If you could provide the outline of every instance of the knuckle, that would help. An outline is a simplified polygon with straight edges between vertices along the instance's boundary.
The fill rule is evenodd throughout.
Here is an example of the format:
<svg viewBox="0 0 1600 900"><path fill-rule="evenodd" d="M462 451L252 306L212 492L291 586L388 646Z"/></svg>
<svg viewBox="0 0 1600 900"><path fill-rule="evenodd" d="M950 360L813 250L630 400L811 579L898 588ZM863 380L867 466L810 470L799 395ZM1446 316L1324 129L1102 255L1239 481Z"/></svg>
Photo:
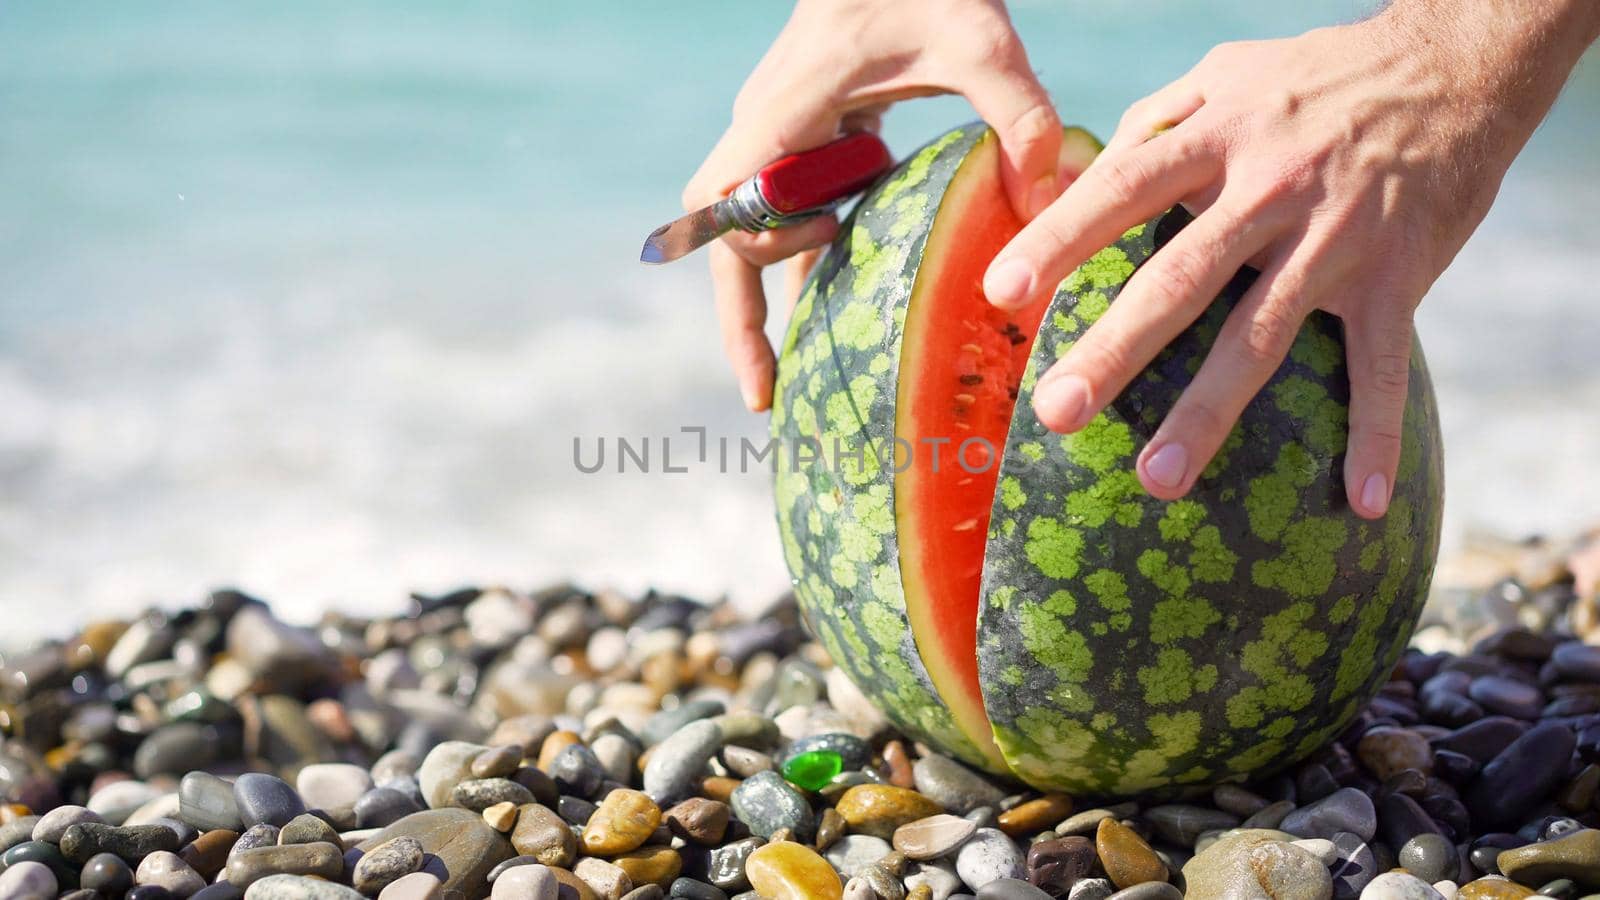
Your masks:
<svg viewBox="0 0 1600 900"><path fill-rule="evenodd" d="M1174 311L1206 298L1201 297L1203 273L1206 267L1205 257L1194 248L1175 243L1167 246L1153 259L1154 271L1145 276L1147 301L1155 304L1164 311Z"/></svg>
<svg viewBox="0 0 1600 900"><path fill-rule="evenodd" d="M1394 398L1403 398L1407 390L1409 374L1409 355L1392 351L1386 351L1374 355L1371 365L1372 386L1392 402Z"/></svg>
<svg viewBox="0 0 1600 900"><path fill-rule="evenodd" d="M1244 323L1239 338L1235 343L1235 351L1242 363L1252 370L1266 370L1275 369L1286 353L1297 331L1297 323L1283 310L1278 308L1276 304L1268 303L1250 314Z"/></svg>
<svg viewBox="0 0 1600 900"><path fill-rule="evenodd" d="M1060 128L1059 118L1053 109L1046 103L1038 103L1027 108L1006 126L1004 133L1009 142L1018 147L1032 147L1045 143L1058 133Z"/></svg>
<svg viewBox="0 0 1600 900"><path fill-rule="evenodd" d="M1117 206L1126 206L1137 200L1151 179L1151 175L1149 167L1136 152L1129 152L1109 161L1108 165L1100 169L1100 176L1111 203Z"/></svg>
<svg viewBox="0 0 1600 900"><path fill-rule="evenodd" d="M957 45L969 63L984 67L998 67L1007 66L1016 61L1021 45L1014 31L1006 23L998 21L985 21L969 25L970 30L962 41Z"/></svg>

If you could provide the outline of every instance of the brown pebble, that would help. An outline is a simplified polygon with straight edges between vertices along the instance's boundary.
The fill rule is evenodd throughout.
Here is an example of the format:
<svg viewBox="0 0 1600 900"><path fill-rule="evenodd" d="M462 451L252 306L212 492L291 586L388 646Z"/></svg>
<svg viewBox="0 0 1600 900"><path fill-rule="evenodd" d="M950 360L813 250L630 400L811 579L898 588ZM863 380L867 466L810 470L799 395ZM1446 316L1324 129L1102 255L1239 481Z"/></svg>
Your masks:
<svg viewBox="0 0 1600 900"><path fill-rule="evenodd" d="M924 883L919 884L908 892L906 900L933 900L933 892L931 887Z"/></svg>
<svg viewBox="0 0 1600 900"><path fill-rule="evenodd" d="M1533 889L1508 880L1493 878L1484 878L1460 886L1456 895L1457 900L1519 900L1538 896Z"/></svg>
<svg viewBox="0 0 1600 900"><path fill-rule="evenodd" d="M1417 732L1400 727L1380 726L1367 731L1357 745L1356 754L1366 768L1380 780L1386 780L1397 773L1407 769L1416 769L1425 776L1432 773L1432 749L1427 739Z"/></svg>
<svg viewBox="0 0 1600 900"><path fill-rule="evenodd" d="M723 803L729 802L734 789L738 787L741 782L740 780L721 776L714 776L704 779L701 788L701 795Z"/></svg>
<svg viewBox="0 0 1600 900"><path fill-rule="evenodd" d="M522 751L520 746L508 744L485 750L474 757L470 765L470 771L474 778L493 778L509 776L517 770L522 760Z"/></svg>
<svg viewBox="0 0 1600 900"><path fill-rule="evenodd" d="M1168 870L1148 843L1130 828L1113 819L1105 819L1099 823L1095 839L1097 854L1108 876L1119 889L1126 889L1134 885L1152 881L1163 882L1168 879Z"/></svg>
<svg viewBox="0 0 1600 900"><path fill-rule="evenodd" d="M827 807L820 817L816 835L816 845L819 850L825 850L832 846L846 832L848 825L840 814L833 807Z"/></svg>
<svg viewBox="0 0 1600 900"><path fill-rule="evenodd" d="M793 829L788 827L780 827L772 832L768 837L768 843L785 842L791 842L795 840Z"/></svg>
<svg viewBox="0 0 1600 900"><path fill-rule="evenodd" d="M570 900L574 897L578 900L601 900L600 896L586 883L571 871L565 868L552 867L551 872L559 883L566 889L560 891L561 900Z"/></svg>
<svg viewBox="0 0 1600 900"><path fill-rule="evenodd" d="M839 797L836 808L853 832L889 840L897 828L910 822L940 813L944 810L935 801L913 790L882 784L864 784L851 787Z"/></svg>
<svg viewBox="0 0 1600 900"><path fill-rule="evenodd" d="M215 829L202 834L178 852L179 857L199 874L208 882L212 881L224 866L229 852L239 837L239 833L224 829Z"/></svg>
<svg viewBox="0 0 1600 900"><path fill-rule="evenodd" d="M598 856L612 856L632 851L644 844L660 823L662 814L656 803L642 791L620 788L608 793L584 827L581 842L586 853Z"/></svg>
<svg viewBox="0 0 1600 900"><path fill-rule="evenodd" d="M542 864L552 867L565 867L571 864L577 853L577 840L569 825L553 811L539 804L524 804L518 808L518 817L510 838L511 843L519 854L532 855Z"/></svg>
<svg viewBox="0 0 1600 900"><path fill-rule="evenodd" d="M622 854L611 861L624 871L634 885L655 884L665 889L678 877L683 867L682 855L669 847L648 847Z"/></svg>
<svg viewBox="0 0 1600 900"><path fill-rule="evenodd" d="M1559 793L1557 801L1562 808L1574 815L1580 815L1589 809L1594 802L1597 792L1600 788L1600 763L1591 763L1579 772Z"/></svg>
<svg viewBox="0 0 1600 900"><path fill-rule="evenodd" d="M505 801L488 806L481 812L486 823L496 830L502 833L509 833L514 827L518 816L517 805L509 801Z"/></svg>
<svg viewBox="0 0 1600 900"><path fill-rule="evenodd" d="M1000 814L997 820L998 828L1008 835L1014 837L1030 834L1052 828L1073 813L1073 800L1065 794L1051 793L1023 803Z"/></svg>
<svg viewBox="0 0 1600 900"><path fill-rule="evenodd" d="M885 745L882 753L888 777L889 783L902 788L912 788L914 784L913 768L905 745L900 740L891 740Z"/></svg>
<svg viewBox="0 0 1600 900"><path fill-rule="evenodd" d="M633 886L627 874L621 868L610 862L592 857L586 857L579 860L573 867L573 873L590 887L596 895L604 900L619 900L625 894L631 891Z"/></svg>
<svg viewBox="0 0 1600 900"><path fill-rule="evenodd" d="M731 811L728 804L702 797L693 797L678 803L665 812L664 819L673 834L685 840L705 846L714 846L722 840L731 818Z"/></svg>
<svg viewBox="0 0 1600 900"><path fill-rule="evenodd" d="M537 761L537 767L547 773L557 756L568 747L582 742L579 735L570 731L559 730L552 733L545 738L541 746Z"/></svg>

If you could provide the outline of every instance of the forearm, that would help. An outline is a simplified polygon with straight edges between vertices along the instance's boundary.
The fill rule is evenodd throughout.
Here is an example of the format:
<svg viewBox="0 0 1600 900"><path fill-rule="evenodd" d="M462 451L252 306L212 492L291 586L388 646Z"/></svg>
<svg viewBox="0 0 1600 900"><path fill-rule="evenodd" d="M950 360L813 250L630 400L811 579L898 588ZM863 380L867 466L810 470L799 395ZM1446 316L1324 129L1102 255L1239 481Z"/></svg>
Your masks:
<svg viewBox="0 0 1600 900"><path fill-rule="evenodd" d="M1461 100L1480 117L1486 137L1498 144L1507 164L1543 119L1586 49L1600 36L1600 4L1590 0L1396 0L1374 20L1386 23L1394 32L1398 51L1418 56L1415 61L1448 78Z"/></svg>

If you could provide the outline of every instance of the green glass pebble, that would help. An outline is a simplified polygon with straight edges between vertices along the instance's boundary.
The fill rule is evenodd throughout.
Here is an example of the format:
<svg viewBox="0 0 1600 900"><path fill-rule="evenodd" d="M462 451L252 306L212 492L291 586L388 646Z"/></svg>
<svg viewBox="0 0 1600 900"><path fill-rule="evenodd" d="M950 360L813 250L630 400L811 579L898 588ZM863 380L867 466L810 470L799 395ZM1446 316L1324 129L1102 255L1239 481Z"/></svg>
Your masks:
<svg viewBox="0 0 1600 900"><path fill-rule="evenodd" d="M797 755L783 764L782 775L788 781L797 786L810 791L820 790L842 771L843 759L839 753L831 750L818 750Z"/></svg>

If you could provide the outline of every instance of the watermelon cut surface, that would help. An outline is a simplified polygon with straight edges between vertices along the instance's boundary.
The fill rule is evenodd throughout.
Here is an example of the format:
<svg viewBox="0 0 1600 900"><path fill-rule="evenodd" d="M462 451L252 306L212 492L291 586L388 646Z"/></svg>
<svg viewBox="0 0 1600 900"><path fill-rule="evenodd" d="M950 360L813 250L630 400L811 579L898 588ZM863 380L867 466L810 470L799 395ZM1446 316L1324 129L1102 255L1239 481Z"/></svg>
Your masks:
<svg viewBox="0 0 1600 900"><path fill-rule="evenodd" d="M1003 766L984 708L976 660L978 602L991 507L998 474L998 459L1044 305L1040 303L1012 317L985 300L980 283L988 263L1022 227L1001 189L998 144L990 137L972 151L946 193L924 248L925 262L914 285L906 317L895 429L910 457L895 481L895 517L902 540L900 565L912 634L940 695L950 705L957 724L979 748Z"/></svg>

